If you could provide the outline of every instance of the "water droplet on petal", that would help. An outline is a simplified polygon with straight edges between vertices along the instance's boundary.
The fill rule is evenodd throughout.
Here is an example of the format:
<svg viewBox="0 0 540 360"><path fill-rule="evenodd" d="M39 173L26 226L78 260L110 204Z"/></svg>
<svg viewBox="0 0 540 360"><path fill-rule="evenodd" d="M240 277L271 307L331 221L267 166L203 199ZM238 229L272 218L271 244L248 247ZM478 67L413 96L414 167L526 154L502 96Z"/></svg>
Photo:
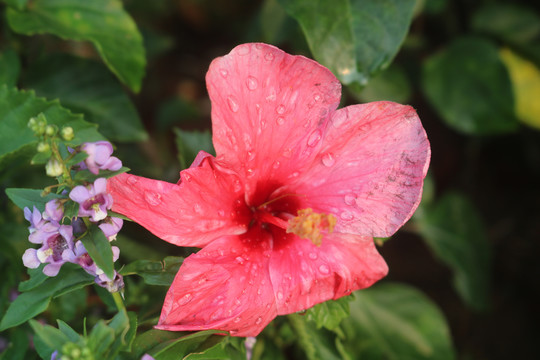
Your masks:
<svg viewBox="0 0 540 360"><path fill-rule="evenodd" d="M258 317L255 323L257 325L259 325L262 321L262 317Z"/></svg>
<svg viewBox="0 0 540 360"><path fill-rule="evenodd" d="M254 169L250 169L252 168L246 170L247 174L246 176L249 178L253 177L255 173Z"/></svg>
<svg viewBox="0 0 540 360"><path fill-rule="evenodd" d="M238 112L239 108L239 106L236 100L233 96L229 96L227 99L228 105L231 111L235 113Z"/></svg>
<svg viewBox="0 0 540 360"><path fill-rule="evenodd" d="M134 185L138 182L138 178L136 176L130 175L129 176L127 179L127 181L129 185Z"/></svg>
<svg viewBox="0 0 540 360"><path fill-rule="evenodd" d="M270 52L267 52L265 55L265 59L268 61L272 61L274 58L274 54Z"/></svg>
<svg viewBox="0 0 540 360"><path fill-rule="evenodd" d="M201 206L199 204L195 204L193 207L193 211L198 214L200 214L202 211Z"/></svg>
<svg viewBox="0 0 540 360"><path fill-rule="evenodd" d="M324 166L330 167L334 165L335 163L335 159L332 153L326 153L322 158L321 160Z"/></svg>
<svg viewBox="0 0 540 360"><path fill-rule="evenodd" d="M160 204L161 204L162 200L161 198L161 194L149 191L147 191L144 193L144 197L146 201L149 205L156 206Z"/></svg>
<svg viewBox="0 0 540 360"><path fill-rule="evenodd" d="M261 295L262 291L261 288L258 288L257 293L259 295Z"/></svg>
<svg viewBox="0 0 540 360"><path fill-rule="evenodd" d="M285 123L285 119L283 117L279 117L276 119L276 123L279 125L283 125Z"/></svg>
<svg viewBox="0 0 540 360"><path fill-rule="evenodd" d="M290 158L292 155L292 149L288 148L283 152L283 156L287 158Z"/></svg>
<svg viewBox="0 0 540 360"><path fill-rule="evenodd" d="M280 163L279 161L275 161L273 165L274 170L275 169L278 169L280 167Z"/></svg>
<svg viewBox="0 0 540 360"><path fill-rule="evenodd" d="M285 107L282 105L278 105L280 106L277 106L275 110L276 112L277 113L281 115L282 113L283 115L285 111Z"/></svg>
<svg viewBox="0 0 540 360"><path fill-rule="evenodd" d="M228 75L228 71L224 69L220 69L220 73L223 78L226 78Z"/></svg>
<svg viewBox="0 0 540 360"><path fill-rule="evenodd" d="M345 196L344 200L347 205L352 205L356 204L357 199L357 195L353 193L350 193Z"/></svg>
<svg viewBox="0 0 540 360"><path fill-rule="evenodd" d="M241 317L236 317L234 320L235 323L237 323L241 321ZM231 333L232 335L232 332Z"/></svg>
<svg viewBox="0 0 540 360"><path fill-rule="evenodd" d="M353 215L352 213L348 211L345 211L340 214L341 219L346 220L352 220L354 216Z"/></svg>
<svg viewBox="0 0 540 360"><path fill-rule="evenodd" d="M318 102L319 101L321 100L321 95L319 93L315 93L313 97L314 100Z"/></svg>
<svg viewBox="0 0 540 360"><path fill-rule="evenodd" d="M314 130L309 137L307 141L307 145L310 146L315 146L320 140L322 136L320 130Z"/></svg>
<svg viewBox="0 0 540 360"><path fill-rule="evenodd" d="M312 253L308 253L310 254L308 255L310 259L315 260L319 257L318 256L317 253L313 252L310 252Z"/></svg>
<svg viewBox="0 0 540 360"><path fill-rule="evenodd" d="M188 303L192 300L192 295L189 293L188 293L183 296L183 297L178 300L178 304L180 305L184 305Z"/></svg>
<svg viewBox="0 0 540 360"><path fill-rule="evenodd" d="M254 90L258 87L258 81L255 77L251 76L249 76L246 81L246 86L247 84L248 89L253 91Z"/></svg>
<svg viewBox="0 0 540 360"><path fill-rule="evenodd" d="M235 260L241 265L244 264L244 259L242 257L238 256Z"/></svg>
<svg viewBox="0 0 540 360"><path fill-rule="evenodd" d="M278 300L282 300L283 298L283 294L280 290L277 294L277 296Z"/></svg>
<svg viewBox="0 0 540 360"><path fill-rule="evenodd" d="M225 215L225 211L224 210L220 210L219 209L218 214L220 217L224 217Z"/></svg>
<svg viewBox="0 0 540 360"><path fill-rule="evenodd" d="M248 54L249 54L250 50L251 50L251 46L246 44L247 45L242 45L238 47L237 46L237 51L238 55L244 56Z"/></svg>
<svg viewBox="0 0 540 360"><path fill-rule="evenodd" d="M330 271L328 266L324 264L319 266L319 271L323 274L329 274Z"/></svg>

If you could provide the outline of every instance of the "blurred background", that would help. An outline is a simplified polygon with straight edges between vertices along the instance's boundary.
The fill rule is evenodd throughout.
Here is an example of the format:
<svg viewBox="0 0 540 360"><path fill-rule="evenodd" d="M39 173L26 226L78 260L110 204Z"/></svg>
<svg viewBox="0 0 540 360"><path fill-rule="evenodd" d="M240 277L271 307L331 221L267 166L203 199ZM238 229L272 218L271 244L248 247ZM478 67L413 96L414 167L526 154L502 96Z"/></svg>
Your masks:
<svg viewBox="0 0 540 360"><path fill-rule="evenodd" d="M423 293L438 306L446 319L458 359L540 359L538 345L540 314L540 115L540 3L527 1L417 0L410 13L410 28L399 47L368 69L359 67L357 77L351 79L335 73L344 83L342 105L379 100L391 100L412 105L417 110L431 142L432 158L423 201L414 218L391 239L379 239L380 249L391 270L386 280L411 285ZM80 67L82 74L66 66L67 55L99 59L90 43L62 40L49 34L27 37L12 33L4 22L0 44L15 44L22 69L18 84L50 98L60 98L63 105L97 123L100 110L128 125L115 128L104 121L99 129L118 146L115 154L135 174L175 182L181 169L189 166L198 150L212 151L210 108L204 77L212 58L226 54L239 43L258 41L273 44L288 52L316 59L335 72L331 58L341 57L339 41L331 55L323 45L316 47L317 36L299 10L285 0L162 0L158 1L124 0L124 5L143 35L147 61L146 73L139 93L126 91L125 105L115 108L70 97L70 86L84 84L84 72L97 76L104 70ZM5 274L2 296L6 300L24 272L18 259L27 246L23 215L7 200L2 190L1 221L3 235L11 244L12 261L5 255L0 264ZM161 259L164 254L182 256L192 251L169 246L134 223L127 224L118 241L125 264L143 254L148 258ZM41 167L32 167L23 161L13 161L1 171L1 189L12 187L38 187L48 184ZM126 299L141 297L130 305L155 311L145 298L163 296L163 290L144 291L128 283ZM70 84L75 73L81 84ZM103 82L115 80L107 73ZM363 48L356 46L361 58ZM79 311L74 304L73 317ZM48 76L55 73L54 83Z"/></svg>

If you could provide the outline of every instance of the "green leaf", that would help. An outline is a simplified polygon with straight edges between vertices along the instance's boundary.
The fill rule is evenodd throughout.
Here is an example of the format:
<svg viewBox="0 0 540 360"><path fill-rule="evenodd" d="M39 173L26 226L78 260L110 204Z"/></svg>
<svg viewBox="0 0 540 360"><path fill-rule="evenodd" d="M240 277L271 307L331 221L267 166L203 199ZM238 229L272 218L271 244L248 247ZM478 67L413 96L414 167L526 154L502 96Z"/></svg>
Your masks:
<svg viewBox="0 0 540 360"><path fill-rule="evenodd" d="M28 334L26 330L22 328L16 328L9 332L8 342L0 354L0 360L24 360L28 359L26 352L30 349L29 344L29 339Z"/></svg>
<svg viewBox="0 0 540 360"><path fill-rule="evenodd" d="M176 142L178 150L178 158L183 169L186 168L192 163L196 156L201 150L211 154L215 153L213 146L211 133L207 130L203 131L185 131L174 127L174 131L176 135Z"/></svg>
<svg viewBox="0 0 540 360"><path fill-rule="evenodd" d="M10 6L20 10L24 9L28 1L29 0L3 0L4 2Z"/></svg>
<svg viewBox="0 0 540 360"><path fill-rule="evenodd" d="M97 125L84 121L82 115L77 115L62 107L58 101L48 101L43 98L36 97L33 91L22 91L15 88L9 88L5 85L0 85L0 171L6 164L1 161L7 156L19 152L26 151L36 145L37 139L27 125L30 118L35 117L42 113L44 114L49 124L53 124L59 127L68 126L72 127L75 133L75 138L67 144L74 146L79 145L84 142L89 142L101 140L105 140L101 134L97 131Z"/></svg>
<svg viewBox="0 0 540 360"><path fill-rule="evenodd" d="M57 319L58 329L65 335L66 335L70 342L74 342L74 343L78 342L81 338L81 336L65 322L59 319Z"/></svg>
<svg viewBox="0 0 540 360"><path fill-rule="evenodd" d="M83 151L84 152L80 152L75 155L69 160L65 162L66 166L71 166L79 163L85 160L88 156L88 154L87 153Z"/></svg>
<svg viewBox="0 0 540 360"><path fill-rule="evenodd" d="M87 252L95 263L105 274L110 279L114 279L114 266L112 249L109 241L102 231L96 226L91 226L86 236L84 236L81 240Z"/></svg>
<svg viewBox="0 0 540 360"><path fill-rule="evenodd" d="M446 194L432 206L422 206L416 216L418 227L427 244L439 259L448 265L454 271L454 284L458 292L468 305L477 310L485 310L488 305L488 297L490 286L490 274L491 252L481 218L473 204L462 194L451 192Z"/></svg>
<svg viewBox="0 0 540 360"><path fill-rule="evenodd" d="M279 0L287 12L300 23L315 59L330 69L345 84L349 85L353 84L357 87L366 85L368 80L371 75L388 66L398 51L407 33L411 22L416 1L412 0L336 0L332 1L318 0Z"/></svg>
<svg viewBox="0 0 540 360"><path fill-rule="evenodd" d="M518 123L514 113L514 99L509 75L499 56L498 51L494 44L484 39L469 37L456 40L447 48L430 58L424 63L423 76L423 89L424 93L449 127L467 134L493 134L510 132L517 129Z"/></svg>
<svg viewBox="0 0 540 360"><path fill-rule="evenodd" d="M140 89L146 63L142 38L133 20L123 8L121 0L95 0L89 1L69 0L34 0L31 6L21 12L10 7L7 11L8 23L14 31L27 35L46 33L54 34L62 38L83 41L91 41L111 71L124 83L137 93Z"/></svg>
<svg viewBox="0 0 540 360"><path fill-rule="evenodd" d="M349 303L353 298L353 296L346 296L348 297L343 297L336 300L330 300L319 304L307 310L305 317L309 320L315 322L318 329L324 327L330 330L334 330L338 327L342 320L349 316Z"/></svg>
<svg viewBox="0 0 540 360"><path fill-rule="evenodd" d="M88 170L86 170L78 171L75 175L74 180L79 181L84 181L93 182L98 178L105 178L107 179L122 173L124 173L131 170L127 167L123 167L116 171L104 170L100 170L98 174L97 175L92 173Z"/></svg>
<svg viewBox="0 0 540 360"><path fill-rule="evenodd" d="M92 350L93 355L98 358L102 358L105 354L114 341L115 333L114 329L109 327L104 320L100 320L93 328L87 340L88 347Z"/></svg>
<svg viewBox="0 0 540 360"><path fill-rule="evenodd" d="M207 330L196 332L191 334L177 339L171 340L161 344L149 351L149 354L157 360L176 360L184 357L191 353L201 352L211 348L225 339L225 336L215 334L222 334L225 332L213 330Z"/></svg>
<svg viewBox="0 0 540 360"><path fill-rule="evenodd" d="M45 206L48 201L55 199L61 198L65 198L64 196L52 193L47 194L46 196L42 197L41 194L44 190L39 189L11 188L6 189L6 193L10 200L21 209L27 207L32 210L34 205L41 212L45 211Z"/></svg>
<svg viewBox="0 0 540 360"><path fill-rule="evenodd" d="M337 360L341 359L332 339L334 335L322 329L317 330L308 322L306 318L297 314L290 314L288 318L292 326L295 333L298 337L298 342L308 360Z"/></svg>
<svg viewBox="0 0 540 360"><path fill-rule="evenodd" d="M135 313L122 310L117 313L109 323L109 327L114 330L115 338L114 343L111 347L111 351L108 355L109 358L113 358L120 351L131 351L131 346L135 338L137 327L137 317Z"/></svg>
<svg viewBox="0 0 540 360"><path fill-rule="evenodd" d="M110 139L116 141L144 141L148 137L133 103L113 76L99 63L89 60L66 55L54 55L42 59L31 66L26 73L24 85L35 90L38 96L46 96L50 98L59 98L63 106L85 115L85 119L98 124L100 132Z"/></svg>
<svg viewBox="0 0 540 360"><path fill-rule="evenodd" d="M86 273L83 269L73 264L64 264L58 275L54 277L46 279L43 283L19 295L10 305L5 315L0 322L0 331L19 325L34 317L47 309L49 303L52 298L57 297L88 285L94 283L94 278Z"/></svg>
<svg viewBox="0 0 540 360"><path fill-rule="evenodd" d="M70 200L68 200L68 201L64 203L64 212L63 219L67 218L72 219L77 216L79 212L80 204L74 201Z"/></svg>
<svg viewBox="0 0 540 360"><path fill-rule="evenodd" d="M19 76L21 64L18 56L12 49L8 49L0 53L0 84L5 84L10 87L15 86L17 82Z"/></svg>
<svg viewBox="0 0 540 360"><path fill-rule="evenodd" d="M171 256L166 258L162 261L144 260L138 260L127 265L121 270L121 274L124 276L136 274L142 277L147 284L152 285L170 286L180 267L184 258Z"/></svg>
<svg viewBox="0 0 540 360"><path fill-rule="evenodd" d="M27 272L30 277L28 280L24 281L19 284L18 289L21 292L25 292L30 290L38 286L48 279L49 277L43 273L43 269L46 264L42 264L37 268L33 269L27 268Z"/></svg>
<svg viewBox="0 0 540 360"><path fill-rule="evenodd" d="M418 291L411 287L399 284L385 283L355 293L356 298L350 305L351 317L343 322L346 335L342 343L344 350L351 354L355 354L353 358L411 360L420 360L424 359L437 360L455 359L455 353L451 343L448 326L441 312L431 301Z"/></svg>
<svg viewBox="0 0 540 360"><path fill-rule="evenodd" d="M48 325L44 325L34 320L30 320L30 324L36 335L41 341L42 344L47 347L40 352L40 355L46 354L48 359L55 350L61 349L64 344L70 341L69 337L65 335L62 331L52 326Z"/></svg>

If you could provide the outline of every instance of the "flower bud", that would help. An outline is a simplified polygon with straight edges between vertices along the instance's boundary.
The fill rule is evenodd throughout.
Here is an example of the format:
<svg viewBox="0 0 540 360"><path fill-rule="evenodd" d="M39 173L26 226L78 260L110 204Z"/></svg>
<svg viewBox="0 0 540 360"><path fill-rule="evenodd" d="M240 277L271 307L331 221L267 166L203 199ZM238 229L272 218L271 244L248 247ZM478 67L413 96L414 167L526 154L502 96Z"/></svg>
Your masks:
<svg viewBox="0 0 540 360"><path fill-rule="evenodd" d="M74 132L72 127L67 126L67 127L62 128L61 133L62 138L66 141L70 141L73 140L74 136Z"/></svg>
<svg viewBox="0 0 540 360"><path fill-rule="evenodd" d="M37 117L33 117L29 120L28 125L29 128L33 131L36 136L40 136L44 134L47 123L46 117L41 112Z"/></svg>
<svg viewBox="0 0 540 360"><path fill-rule="evenodd" d="M57 159L51 158L47 163L45 167L46 169L46 173L48 176L55 177L62 175L63 171L63 167L62 165Z"/></svg>
<svg viewBox="0 0 540 360"><path fill-rule="evenodd" d="M39 142L37 146L37 150L39 153L43 153L49 151L50 149L50 147L48 143L46 142Z"/></svg>
<svg viewBox="0 0 540 360"><path fill-rule="evenodd" d="M57 128L55 125L47 125L45 128L45 133L46 135L51 137L55 135L56 134L58 129Z"/></svg>

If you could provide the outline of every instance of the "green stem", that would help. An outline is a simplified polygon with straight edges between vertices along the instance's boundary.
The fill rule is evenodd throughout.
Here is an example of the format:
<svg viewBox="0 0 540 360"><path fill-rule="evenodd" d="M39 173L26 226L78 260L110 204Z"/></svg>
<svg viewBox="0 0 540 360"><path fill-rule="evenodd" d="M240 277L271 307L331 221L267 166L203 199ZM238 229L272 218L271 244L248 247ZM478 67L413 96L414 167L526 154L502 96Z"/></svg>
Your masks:
<svg viewBox="0 0 540 360"><path fill-rule="evenodd" d="M114 300L116 306L119 311L121 311L125 310L125 307L122 296L121 296L120 292L114 292L112 293L111 293Z"/></svg>

